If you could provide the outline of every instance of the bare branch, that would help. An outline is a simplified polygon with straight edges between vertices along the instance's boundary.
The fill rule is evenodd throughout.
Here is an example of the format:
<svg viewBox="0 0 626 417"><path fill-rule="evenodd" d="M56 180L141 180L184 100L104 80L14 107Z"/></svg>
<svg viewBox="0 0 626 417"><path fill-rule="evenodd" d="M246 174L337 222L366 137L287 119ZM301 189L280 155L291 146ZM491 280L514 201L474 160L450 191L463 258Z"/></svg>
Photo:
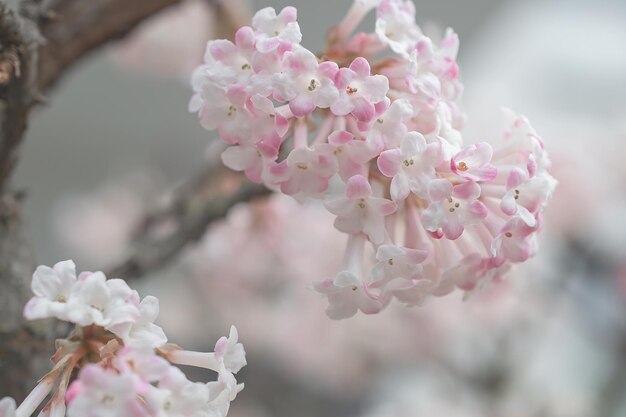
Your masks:
<svg viewBox="0 0 626 417"><path fill-rule="evenodd" d="M211 222L223 218L233 206L269 194L270 190L263 186L250 183L245 177L222 168L213 168L207 170L187 184L179 188L167 206L147 215L133 240L129 254L125 260L118 265L107 269L107 276L121 276L127 279L140 277L164 265L190 244L200 239Z"/></svg>
<svg viewBox="0 0 626 417"><path fill-rule="evenodd" d="M46 42L39 51L40 57L38 84L41 91L45 91L52 85L64 74L66 70L81 58L108 42L122 38L141 22L147 18L170 6L181 2L181 0L100 0L79 1L75 0L49 0L42 3L43 10L40 14L40 31Z"/></svg>

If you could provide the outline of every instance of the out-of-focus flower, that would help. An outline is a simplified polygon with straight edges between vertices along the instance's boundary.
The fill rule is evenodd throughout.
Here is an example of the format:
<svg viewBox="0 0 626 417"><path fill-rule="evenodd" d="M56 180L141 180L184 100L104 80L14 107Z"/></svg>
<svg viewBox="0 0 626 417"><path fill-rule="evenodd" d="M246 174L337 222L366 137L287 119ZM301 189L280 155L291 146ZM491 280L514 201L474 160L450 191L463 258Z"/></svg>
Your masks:
<svg viewBox="0 0 626 417"><path fill-rule="evenodd" d="M43 407L43 413L52 417L71 417L86 416L101 417L122 415L129 416L224 417L243 384L238 384L234 376L246 364L244 346L238 342L237 329L232 325L229 337L219 339L213 353L185 351L176 345L168 344L164 331L154 323L159 311L158 299L149 296L140 301L139 295L120 279L109 279L101 272L83 272L77 278L74 263L70 260L57 263L53 268L39 266L33 276L32 286L35 296L26 305L24 314L27 319L55 318L75 324L77 328L65 339L57 341L57 350L52 359L53 369L43 377L17 409L12 399L6 398L0 401L0 416L5 417L29 417L52 392L50 399ZM202 383L190 382L174 364L196 365L219 373L217 381ZM81 369L76 379L72 381L75 369Z"/></svg>

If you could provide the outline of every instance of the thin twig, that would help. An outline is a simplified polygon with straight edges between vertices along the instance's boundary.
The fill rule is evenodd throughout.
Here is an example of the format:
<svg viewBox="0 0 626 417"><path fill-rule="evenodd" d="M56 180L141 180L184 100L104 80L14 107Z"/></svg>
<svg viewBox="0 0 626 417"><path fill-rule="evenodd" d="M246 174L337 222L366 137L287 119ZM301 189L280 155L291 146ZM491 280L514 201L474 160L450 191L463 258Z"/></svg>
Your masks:
<svg viewBox="0 0 626 417"><path fill-rule="evenodd" d="M251 183L242 175L233 173L223 168L208 169L185 185L179 188L167 206L146 215L134 238L127 256L121 263L106 269L107 275L114 277L123 277L127 280L140 277L165 265L190 244L200 239L204 234L209 224L214 221L225 217L232 207L269 194L270 190L263 186Z"/></svg>

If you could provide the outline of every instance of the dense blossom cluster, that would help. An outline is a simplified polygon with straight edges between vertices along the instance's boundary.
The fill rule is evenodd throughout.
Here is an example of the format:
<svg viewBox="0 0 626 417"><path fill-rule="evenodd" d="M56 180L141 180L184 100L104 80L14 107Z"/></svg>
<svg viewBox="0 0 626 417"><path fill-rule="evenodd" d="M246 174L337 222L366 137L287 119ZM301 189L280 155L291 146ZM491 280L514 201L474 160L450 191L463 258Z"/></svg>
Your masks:
<svg viewBox="0 0 626 417"><path fill-rule="evenodd" d="M462 90L457 63L458 36L448 29L440 42L433 42L415 23L415 5L409 0L355 0L345 18L329 32L327 48L319 57L300 45L302 38L293 6L276 13L272 8L261 9L253 18L251 27L240 28L234 42L219 40L208 42L204 65L196 69L191 81L195 92L188 109L198 113L200 122L207 130L217 129L221 138L230 146L222 153L222 161L232 169L244 171L248 178L301 200L308 198L323 198L327 209L336 216L335 227L349 235L343 270L334 278L318 282L315 289L327 295L330 305L327 312L331 318L346 318L358 312L377 313L394 298L409 305L419 304L430 295L444 295L457 288L468 291L499 277L515 263L526 261L535 251L535 235L541 224L541 212L556 183L546 170L549 164L541 139L525 118L505 110L507 128L503 146L494 150L488 143L464 144L460 131L465 118L458 105ZM375 33L352 33L366 14L375 9L377 18ZM337 198L333 180L344 189L345 196Z"/></svg>
<svg viewBox="0 0 626 417"><path fill-rule="evenodd" d="M147 416L164 417L203 416L222 417L227 414L230 403L243 387L233 376L246 364L244 347L238 341L236 328L231 326L230 335L219 339L213 352L192 352L168 343L163 330L154 323L159 311L158 299L148 296L143 299L121 279L107 279L102 272L82 272L77 277L74 262L63 260L52 267L40 266L34 273L31 287L35 295L26 305L24 314L27 319L56 318L76 325L75 330L65 339L57 341L57 350L52 359L54 365L18 408L10 397L0 400L0 417L29 417L50 397L39 416L62 417L90 417L113 416L143 417ZM207 383L191 382L174 364L197 366L217 372L218 380ZM77 377L72 381L76 369Z"/></svg>

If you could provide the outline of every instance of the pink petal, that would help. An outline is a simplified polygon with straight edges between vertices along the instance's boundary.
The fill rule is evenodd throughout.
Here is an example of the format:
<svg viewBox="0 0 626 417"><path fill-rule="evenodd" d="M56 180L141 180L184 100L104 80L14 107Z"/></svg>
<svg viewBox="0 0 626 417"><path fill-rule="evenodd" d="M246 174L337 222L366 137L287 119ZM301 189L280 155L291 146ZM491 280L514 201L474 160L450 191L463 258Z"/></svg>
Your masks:
<svg viewBox="0 0 626 417"><path fill-rule="evenodd" d="M481 191L480 187L477 183L470 181L454 186L452 194L456 197L466 200L474 200L480 196Z"/></svg>
<svg viewBox="0 0 626 417"><path fill-rule="evenodd" d="M364 78L370 75L371 69L369 63L365 58L361 57L357 57L357 58L353 60L349 67L353 71L360 77Z"/></svg>
<svg viewBox="0 0 626 417"><path fill-rule="evenodd" d="M448 222L442 227L445 237L451 240L454 240L460 237L464 230L463 226L458 220L457 216L450 216Z"/></svg>
<svg viewBox="0 0 626 417"><path fill-rule="evenodd" d="M405 174L400 172L393 177L390 188L390 193L392 200L397 202L405 199L409 196L410 190L408 178Z"/></svg>
<svg viewBox="0 0 626 417"><path fill-rule="evenodd" d="M517 168L513 168L510 172L507 179L507 189L511 189L518 186L519 185L526 181L527 177L526 173L524 173L521 169Z"/></svg>
<svg viewBox="0 0 626 417"><path fill-rule="evenodd" d="M309 97L303 94L301 94L289 102L289 107L293 114L298 117L303 117L308 115L312 113L316 106L314 101Z"/></svg>
<svg viewBox="0 0 626 417"><path fill-rule="evenodd" d="M372 192L371 186L368 180L364 176L360 175L355 175L348 180L346 191L346 196L348 199L365 198L371 196Z"/></svg>
<svg viewBox="0 0 626 417"><path fill-rule="evenodd" d="M359 97L352 100L353 109L351 113L355 116L356 119L362 122L369 122L373 119L376 114L374 104L368 100L361 97Z"/></svg>
<svg viewBox="0 0 626 417"><path fill-rule="evenodd" d="M382 174L388 177L393 177L397 175L401 168L402 158L401 150L396 148L382 152L379 157L377 161L378 167Z"/></svg>
<svg viewBox="0 0 626 417"><path fill-rule="evenodd" d="M428 187L428 195L432 201L440 201L450 196L452 192L453 187L449 181L445 179L434 179L429 182Z"/></svg>
<svg viewBox="0 0 626 417"><path fill-rule="evenodd" d="M328 138L328 143L335 146L339 146L345 144L354 138L354 137L351 133L344 130L338 130L331 133Z"/></svg>

